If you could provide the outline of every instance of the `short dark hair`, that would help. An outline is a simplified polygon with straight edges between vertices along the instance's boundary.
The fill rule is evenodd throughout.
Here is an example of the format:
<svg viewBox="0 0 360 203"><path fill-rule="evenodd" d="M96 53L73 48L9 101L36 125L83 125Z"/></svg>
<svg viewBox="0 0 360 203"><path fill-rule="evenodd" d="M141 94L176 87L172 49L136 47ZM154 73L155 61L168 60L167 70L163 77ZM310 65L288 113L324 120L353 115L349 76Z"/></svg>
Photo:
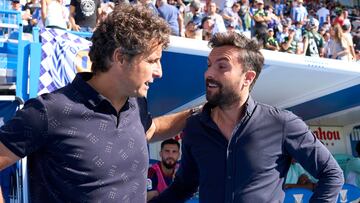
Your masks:
<svg viewBox="0 0 360 203"><path fill-rule="evenodd" d="M256 40L247 38L245 35L235 32L229 31L222 33L216 33L209 41L209 47L214 48L228 45L237 47L239 50L238 54L238 58L242 64L245 71L252 70L256 72L256 76L253 82L250 87L251 90L256 80L260 74L264 63L264 58L260 50L260 45Z"/></svg>
<svg viewBox="0 0 360 203"><path fill-rule="evenodd" d="M92 36L92 45L90 48L89 55L92 62L92 71L95 75L98 72L104 72L108 71L111 62L111 58L114 52L117 48L130 59L134 56L148 51L153 47L154 43L157 43L165 48L169 45L169 39L170 29L167 22L155 14L149 9L141 5L120 4L114 7L113 12L108 15L105 20L99 23Z"/></svg>
<svg viewBox="0 0 360 203"><path fill-rule="evenodd" d="M174 139L166 139L168 140L164 140L161 144L161 151L165 145L170 144L177 145L178 148L180 148L180 145L178 141Z"/></svg>

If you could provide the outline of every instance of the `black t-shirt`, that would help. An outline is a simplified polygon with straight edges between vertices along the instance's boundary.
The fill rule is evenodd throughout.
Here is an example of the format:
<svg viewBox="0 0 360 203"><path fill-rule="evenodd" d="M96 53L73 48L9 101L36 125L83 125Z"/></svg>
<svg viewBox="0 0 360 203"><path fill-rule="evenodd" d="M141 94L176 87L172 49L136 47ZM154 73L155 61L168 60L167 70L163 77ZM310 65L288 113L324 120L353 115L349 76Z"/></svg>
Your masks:
<svg viewBox="0 0 360 203"><path fill-rule="evenodd" d="M75 16L74 16L76 24L80 26L81 27L86 27L95 28L96 24L97 16L97 10L100 6L100 1L98 0L71 0L71 1L70 5L75 7Z"/></svg>

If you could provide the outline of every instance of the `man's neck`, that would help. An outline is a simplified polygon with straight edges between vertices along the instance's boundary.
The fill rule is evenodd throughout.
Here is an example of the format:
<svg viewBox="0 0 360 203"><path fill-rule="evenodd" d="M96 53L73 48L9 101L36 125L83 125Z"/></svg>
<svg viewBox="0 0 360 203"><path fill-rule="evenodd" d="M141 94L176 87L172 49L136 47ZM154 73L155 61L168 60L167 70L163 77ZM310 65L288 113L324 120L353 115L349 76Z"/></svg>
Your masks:
<svg viewBox="0 0 360 203"><path fill-rule="evenodd" d="M235 127L240 121L244 115L245 109L245 104L247 100L248 96L248 95L245 97L241 97L244 99L241 99L237 102L233 104L226 106L218 106L213 109L212 108L211 116L213 120L217 125L225 137L226 137L229 141L232 135L232 132Z"/></svg>
<svg viewBox="0 0 360 203"><path fill-rule="evenodd" d="M160 165L162 171L165 176L172 176L174 172L175 168L175 167L170 169L166 168L163 164L162 162Z"/></svg>
<svg viewBox="0 0 360 203"><path fill-rule="evenodd" d="M110 100L111 103L118 113L121 109L124 105L128 98L127 96L121 94L122 91L118 89L116 85L112 85L111 80L108 79L105 75L101 74L97 75L93 75L93 77L88 81L87 81L89 85L93 88L99 93L105 97Z"/></svg>

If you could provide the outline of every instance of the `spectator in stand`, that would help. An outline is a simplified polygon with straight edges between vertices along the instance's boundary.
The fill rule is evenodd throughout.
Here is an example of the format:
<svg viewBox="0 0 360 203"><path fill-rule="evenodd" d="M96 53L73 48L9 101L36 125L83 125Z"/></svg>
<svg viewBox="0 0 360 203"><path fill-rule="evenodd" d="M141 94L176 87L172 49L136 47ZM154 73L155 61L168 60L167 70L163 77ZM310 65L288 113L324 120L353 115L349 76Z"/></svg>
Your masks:
<svg viewBox="0 0 360 203"><path fill-rule="evenodd" d="M344 23L342 27L341 26L344 35L347 39L347 40L349 43L350 47L350 51L353 59L356 59L356 56L354 46L353 37L351 33L351 25L350 21L348 21L344 20Z"/></svg>
<svg viewBox="0 0 360 203"><path fill-rule="evenodd" d="M219 28L219 30L225 30L226 32L226 28L225 26L223 17L219 14L217 12L217 5L213 2L211 2L209 6L208 12L205 14L213 20L216 25L214 26Z"/></svg>
<svg viewBox="0 0 360 203"><path fill-rule="evenodd" d="M343 13L341 8L336 8L334 11L336 15L336 16L333 21L332 24L333 25L339 24L341 27L344 23L344 13Z"/></svg>
<svg viewBox="0 0 360 203"><path fill-rule="evenodd" d="M201 22L203 17L205 17L205 13L201 10L203 10L202 5L200 1L201 0L194 0L190 2L189 7L189 11L185 13L184 22L185 26L186 24L187 26L188 22L193 21L193 23L199 27L201 26Z"/></svg>
<svg viewBox="0 0 360 203"><path fill-rule="evenodd" d="M358 187L360 187L360 141L358 141L355 148L357 155L357 157L355 157L347 162L345 170L345 175L344 173L345 181L346 183L354 185Z"/></svg>
<svg viewBox="0 0 360 203"><path fill-rule="evenodd" d="M67 18L65 10L66 9L63 5L63 0L41 0L41 9L42 19L45 26L45 27L50 28L62 29L64 30L68 28L67 22Z"/></svg>
<svg viewBox="0 0 360 203"><path fill-rule="evenodd" d="M289 36L289 26L288 24L283 22L282 25L282 30L281 32L277 32L276 37L276 39L280 45L281 44L285 41L285 38Z"/></svg>
<svg viewBox="0 0 360 203"><path fill-rule="evenodd" d="M269 28L268 30L267 41L266 39L265 49L276 51L279 51L280 49L279 45L275 38L274 37L274 32L273 28Z"/></svg>
<svg viewBox="0 0 360 203"><path fill-rule="evenodd" d="M202 24L201 26L203 30L203 40L209 40L211 37L217 33L227 32L226 31L226 29L224 25L218 24L216 23L214 19L213 19L209 16L207 16L202 19Z"/></svg>
<svg viewBox="0 0 360 203"><path fill-rule="evenodd" d="M330 53L331 53L330 50L329 45L331 44L330 40L331 40L330 36L330 32L328 31L324 31L326 32L322 35L324 40L324 57L327 58L331 58Z"/></svg>
<svg viewBox="0 0 360 203"><path fill-rule="evenodd" d="M324 23L325 22L330 23L330 13L328 9L326 7L324 3L320 3L320 9L317 10L316 15L319 21L319 25L321 28Z"/></svg>
<svg viewBox="0 0 360 203"><path fill-rule="evenodd" d="M296 3L296 5L294 5L292 13L292 20L296 22L305 22L307 19L308 14L307 10L303 5L303 0L297 0Z"/></svg>
<svg viewBox="0 0 360 203"><path fill-rule="evenodd" d="M256 36L255 31L255 24L254 15L258 9L258 4L257 6L256 0L255 1L251 1L250 3L249 10L250 20L251 18L250 25L251 37L255 37Z"/></svg>
<svg viewBox="0 0 360 203"><path fill-rule="evenodd" d="M279 17L276 16L273 12L274 10L272 6L270 5L266 5L264 9L266 14L270 19L270 21L268 23L268 28L272 28L275 31L278 25L279 23L280 25L280 21Z"/></svg>
<svg viewBox="0 0 360 203"><path fill-rule="evenodd" d="M100 0L71 0L70 7L70 15L69 20L71 27L71 29L75 31L86 32L93 32L96 26L100 19L101 9L101 4Z"/></svg>
<svg viewBox="0 0 360 203"><path fill-rule="evenodd" d="M222 16L223 17L225 26L228 30L230 29L239 30L237 31L244 30L240 27L242 26L242 22L238 14L239 11L241 6L240 7L240 3L235 2L230 8L228 7L223 9Z"/></svg>
<svg viewBox="0 0 360 203"><path fill-rule="evenodd" d="M159 13L155 5L152 1L153 0L138 0L139 4L140 3L147 8L151 10L152 10L155 15L159 15Z"/></svg>
<svg viewBox="0 0 360 203"><path fill-rule="evenodd" d="M38 25L38 23L41 19L41 14L40 9L41 11L41 6L38 0L32 0L28 2L27 2L24 7L24 12L29 13L31 16L29 21L28 22L29 28L28 32L32 32L32 29L33 27ZM25 31L25 28L24 29Z"/></svg>
<svg viewBox="0 0 360 203"><path fill-rule="evenodd" d="M318 31L319 21L314 18L310 18L308 22L306 24L306 31L304 35L303 44L303 49L304 55L308 56L317 57L323 57L324 55L324 44L323 37L316 31Z"/></svg>
<svg viewBox="0 0 360 203"><path fill-rule="evenodd" d="M334 59L349 61L353 60L352 59L352 57L350 47L351 46L350 43L344 35L341 27L340 24L335 24L330 30L330 35L332 40L330 42L329 47L330 57Z"/></svg>
<svg viewBox="0 0 360 203"><path fill-rule="evenodd" d="M285 37L283 42L281 43L280 44L282 53L283 52L285 52L293 54L301 54L302 52L302 47L300 47L298 42L296 41L294 35L295 37L295 31L293 27L290 27L289 29L289 33L287 37Z"/></svg>
<svg viewBox="0 0 360 203"><path fill-rule="evenodd" d="M32 19L32 15L31 15L29 10L24 11L20 2L20 0L12 0L11 3L11 10L17 11L21 12L21 15L23 27L23 32L30 33L31 33L32 27L31 23L30 22Z"/></svg>
<svg viewBox="0 0 360 203"><path fill-rule="evenodd" d="M293 26L295 30L295 34L294 38L295 37L294 39L298 42L302 42L303 40L303 34L304 30L303 29L302 22L295 22Z"/></svg>
<svg viewBox="0 0 360 203"><path fill-rule="evenodd" d="M285 6L282 2L281 0L276 0L276 3L274 5L275 14L281 19L283 19L284 16Z"/></svg>
<svg viewBox="0 0 360 203"><path fill-rule="evenodd" d="M223 0L222 6L220 6L218 12L221 13L227 8L229 8L234 7L232 6L236 3L240 3L239 4L241 3L237 0Z"/></svg>
<svg viewBox="0 0 360 203"><path fill-rule="evenodd" d="M189 21L186 26L185 29L185 36L186 38L190 38L195 39L202 40L203 36L202 35L203 30L198 27L193 21Z"/></svg>
<svg viewBox="0 0 360 203"><path fill-rule="evenodd" d="M359 26L356 31L356 32L353 33L353 38L354 46L356 47L354 47L356 55L356 61L360 61L360 26Z"/></svg>
<svg viewBox="0 0 360 203"><path fill-rule="evenodd" d="M181 14L178 9L174 6L167 3L167 0L156 0L156 5L158 9L159 15L161 17L167 21L172 31L172 35L179 36L183 33L182 28L183 28L182 23L183 25L183 18Z"/></svg>
<svg viewBox="0 0 360 203"><path fill-rule="evenodd" d="M251 26L251 20L252 20L250 15L250 11L249 2L248 0L241 0L241 6L239 11L239 15L241 19L242 23L242 27L243 31L247 31L250 30Z"/></svg>
<svg viewBox="0 0 360 203"><path fill-rule="evenodd" d="M264 1L262 0L256 0L257 10L254 14L253 19L254 17L255 25L254 32L255 30L255 36L259 42L261 46L264 46L266 39L267 34L268 24L271 20L271 17L267 15L267 14L264 9Z"/></svg>
<svg viewBox="0 0 360 203"><path fill-rule="evenodd" d="M314 178L298 163L293 159L292 159L289 170L287 174L284 187L285 189L292 188L304 188L308 189L312 191L315 187L318 180Z"/></svg>
<svg viewBox="0 0 360 203"><path fill-rule="evenodd" d="M202 11L202 9L201 2L198 0L194 0L190 3L189 7L190 11L185 14L185 37L189 38L200 39L201 41L202 37L202 33L201 24L202 20L205 15Z"/></svg>
<svg viewBox="0 0 360 203"><path fill-rule="evenodd" d="M162 192L172 183L178 166L177 162L180 155L180 146L179 142L174 139L167 139L161 143L161 149L159 153L161 160L150 167L148 171L147 188L147 201L148 201L159 195Z"/></svg>

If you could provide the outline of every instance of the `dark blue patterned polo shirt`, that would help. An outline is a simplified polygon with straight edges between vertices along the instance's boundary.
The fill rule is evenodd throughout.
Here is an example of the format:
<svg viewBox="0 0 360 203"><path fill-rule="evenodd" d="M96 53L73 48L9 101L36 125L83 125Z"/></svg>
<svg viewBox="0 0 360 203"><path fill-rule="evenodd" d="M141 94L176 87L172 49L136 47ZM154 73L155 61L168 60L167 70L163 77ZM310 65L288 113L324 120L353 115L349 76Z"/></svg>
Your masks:
<svg viewBox="0 0 360 203"><path fill-rule="evenodd" d="M146 180L148 164L148 153L146 143L145 132L150 126L152 121L147 109L146 98L129 98L119 114L107 99L98 93L85 82L92 77L91 73L83 73L77 75L73 82L67 86L52 93L42 95L38 98L29 100L13 119L1 128L0 135L0 141L16 155L21 157L28 156L29 188L29 197L31 202L126 202L144 203L146 198Z"/></svg>

